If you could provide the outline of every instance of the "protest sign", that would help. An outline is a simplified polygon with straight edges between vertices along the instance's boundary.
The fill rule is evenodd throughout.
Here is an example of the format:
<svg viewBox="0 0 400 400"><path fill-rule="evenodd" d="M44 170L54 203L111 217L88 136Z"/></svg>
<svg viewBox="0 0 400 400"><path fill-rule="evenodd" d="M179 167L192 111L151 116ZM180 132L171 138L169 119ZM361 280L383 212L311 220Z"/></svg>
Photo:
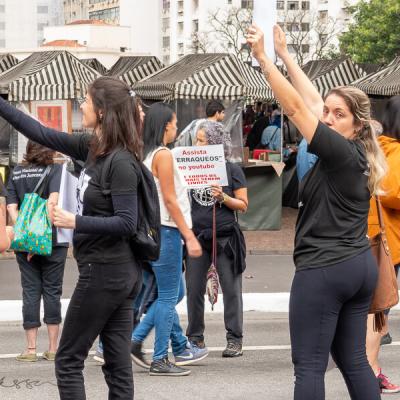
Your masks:
<svg viewBox="0 0 400 400"><path fill-rule="evenodd" d="M180 172L189 188L201 188L213 185L227 186L228 182L225 161L223 145L211 145L209 146L176 147L172 150Z"/></svg>
<svg viewBox="0 0 400 400"><path fill-rule="evenodd" d="M264 33L264 40L265 50L268 56L271 60L275 60L275 52L273 40L273 27L277 22L277 9L275 0L254 0L253 15L253 23L257 25ZM257 61L253 57L253 65L258 65Z"/></svg>

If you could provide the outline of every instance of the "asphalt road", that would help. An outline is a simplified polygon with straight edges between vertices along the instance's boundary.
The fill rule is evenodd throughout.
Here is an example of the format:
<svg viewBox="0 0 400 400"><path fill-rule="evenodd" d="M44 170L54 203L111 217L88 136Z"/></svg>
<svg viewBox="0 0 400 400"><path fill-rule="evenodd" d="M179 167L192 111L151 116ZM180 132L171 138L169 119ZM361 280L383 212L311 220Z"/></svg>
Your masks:
<svg viewBox="0 0 400 400"><path fill-rule="evenodd" d="M245 312L244 356L237 359L223 359L220 354L225 344L225 335L222 314L213 312L206 315L206 343L210 350L210 356L197 365L191 367L192 374L187 377L149 377L147 372L134 366L135 392L135 400L175 399L186 400L291 400L293 391L293 372L290 355L290 345L288 325L288 315L284 313L249 312ZM0 400L58 400L58 393L55 385L54 364L44 360L31 364L18 363L14 357L24 349L24 335L20 322L0 322ZM294 270L291 256L249 256L248 267L244 275L244 291L249 294L256 293L272 294L289 291ZM400 357L400 312L394 311L390 316L392 336L396 342L392 345L383 347L381 357L382 370L396 383L400 383L399 361ZM0 302L20 299L20 292L18 268L14 260L2 260L0 264ZM101 367L89 357L86 363L85 374L88 400L107 400L107 389L103 377ZM344 400L349 399L344 382L338 370L334 369L326 374L326 400ZM76 266L73 260L68 260L65 276L64 297L69 299L77 276ZM40 331L38 346L38 352L46 351L46 332L44 326ZM145 344L145 348L150 351L153 344L153 337L149 337ZM400 394L388 396L392 399L400 399ZM186 326L186 318L183 314L181 321Z"/></svg>
<svg viewBox="0 0 400 400"><path fill-rule="evenodd" d="M289 292L292 279L294 272L294 266L292 256L274 255L249 255L247 258L247 268L244 274L243 281L243 291L246 293L264 293ZM20 273L15 259L0 260L0 300L21 300ZM76 263L74 259L67 259L64 277L63 294L63 298L70 298L77 280L78 273Z"/></svg>

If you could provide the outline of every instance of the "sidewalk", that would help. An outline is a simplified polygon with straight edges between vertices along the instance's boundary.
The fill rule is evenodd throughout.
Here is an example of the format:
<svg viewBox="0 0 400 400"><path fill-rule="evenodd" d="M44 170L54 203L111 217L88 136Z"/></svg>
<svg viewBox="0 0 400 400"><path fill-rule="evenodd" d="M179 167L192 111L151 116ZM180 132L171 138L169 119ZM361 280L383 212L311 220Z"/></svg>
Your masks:
<svg viewBox="0 0 400 400"><path fill-rule="evenodd" d="M293 254L294 245L295 227L298 211L296 209L284 207L282 210L282 223L281 230L275 231L245 231L244 234L247 246L247 252L254 255L261 254Z"/></svg>

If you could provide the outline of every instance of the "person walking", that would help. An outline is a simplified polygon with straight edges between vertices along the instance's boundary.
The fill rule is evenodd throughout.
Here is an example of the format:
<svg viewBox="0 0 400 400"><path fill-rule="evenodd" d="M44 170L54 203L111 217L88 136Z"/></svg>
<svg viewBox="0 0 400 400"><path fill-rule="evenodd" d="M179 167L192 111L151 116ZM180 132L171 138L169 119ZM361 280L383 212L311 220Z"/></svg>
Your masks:
<svg viewBox="0 0 400 400"><path fill-rule="evenodd" d="M386 172L386 162L371 126L370 101L364 92L352 87L340 87L332 89L323 103L317 95L314 102L304 101L304 92L315 93L310 81L292 59L287 49L284 33L278 26L274 27L275 49L287 68L294 86L281 74L274 64L265 54L263 33L257 26L251 26L248 31L247 41L277 99L288 116L309 144L308 151L318 156L318 162L300 183L299 196L300 206L296 229L294 259L296 270L291 289L289 309L289 319L293 361L295 374L294 400L323 400L325 396L324 378L330 351L343 376L352 400L380 400L380 389L376 378L368 362L365 347L368 310L377 281L377 266L366 235L370 196L380 193L380 184Z"/></svg>
<svg viewBox="0 0 400 400"><path fill-rule="evenodd" d="M27 347L25 351L16 357L17 361L28 362L34 362L38 360L36 348L38 329L41 325L40 318L40 304L43 297L44 311L44 322L47 326L49 343L48 350L43 353L43 358L50 361L54 361L58 345L59 327L62 320L61 315L61 297L65 263L68 249L68 243L58 243L56 230L53 225L52 236L52 252L50 256L33 255L23 252L16 252L16 260L19 266L21 277L23 304L23 326L26 335ZM47 200L47 205L50 221L54 223L54 208L57 204L61 178L62 166L54 163L55 151L29 140L27 144L23 162L15 167L9 179L7 190L7 207L12 223L15 224L18 216L18 212L24 199L25 194L32 193L48 166L51 166L47 181L42 197Z"/></svg>
<svg viewBox="0 0 400 400"><path fill-rule="evenodd" d="M197 146L223 144L225 152L228 183L226 187L214 186L210 188L191 190L193 229L202 246L203 253L201 257L195 258L188 256L186 260L186 276L188 319L188 324L186 332L191 344L191 348L206 349L204 338L205 323L204 318L204 298L207 282L207 272L212 262L213 210L215 205L215 213L217 245L217 268L219 279L224 297L224 317L227 345L222 353L222 357L237 357L242 355L243 323L242 274L246 267L245 259L246 249L244 238L236 218L235 212L246 212L248 204L246 179L240 166L229 161L232 144L230 137L219 124L207 121L200 125L197 135Z"/></svg>
<svg viewBox="0 0 400 400"><path fill-rule="evenodd" d="M382 214L385 225L388 244L397 276L400 265L400 174L398 170L398 166L400 161L400 96L394 96L387 103L383 115L383 134L378 137L379 144L385 155L389 168L388 172L382 183L384 194L379 196L382 208ZM374 315L370 314L368 317L367 338L366 347L369 362L379 382L380 388L383 394L397 393L400 392L400 386L392 383L382 372L379 361L379 355L382 336L380 332L375 332L373 328ZM375 198L371 198L368 220L368 233L369 237L375 237L380 231L377 208Z"/></svg>
<svg viewBox="0 0 400 400"><path fill-rule="evenodd" d="M54 211L54 224L58 227L74 229L73 245L79 271L79 278L69 305L55 361L57 383L61 400L86 400L83 374L84 362L96 338L99 334L104 345L104 360L103 373L109 389L109 400L132 400L134 393L133 387L132 364L129 354L132 325L132 304L140 287L141 270L135 258L135 249L131 247L131 235L135 232L137 224L137 212L138 162L141 158L142 144L139 134L140 118L135 93L122 81L109 77L100 77L91 84L81 106L83 127L94 130L92 134L73 135L56 131L45 127L0 98L0 115L31 140L76 159L85 161L79 180L77 192L78 209L76 215L56 207ZM101 187L102 167L109 155L113 154L107 180L110 184L111 194L106 196Z"/></svg>
<svg viewBox="0 0 400 400"><path fill-rule="evenodd" d="M176 162L171 152L166 146L174 142L177 131L177 118L175 112L164 103L155 103L147 110L145 119L143 132L145 164L153 174L159 194L161 217L161 250L159 260L150 264L156 278L158 295L141 322L135 329L132 336L132 358L140 366L148 368L148 364L142 351L142 343L155 326L155 338L153 358L149 371L150 376L182 376L189 375L190 371L180 367L205 359L208 353L203 350L189 348L187 339L183 334L175 307L178 302L183 298L182 287L182 262L183 254L182 237L185 243L187 251L192 257L199 257L201 253L201 247L192 230L192 222L190 212L190 203L185 183L180 173ZM168 346L170 338L175 359L175 365L168 360Z"/></svg>

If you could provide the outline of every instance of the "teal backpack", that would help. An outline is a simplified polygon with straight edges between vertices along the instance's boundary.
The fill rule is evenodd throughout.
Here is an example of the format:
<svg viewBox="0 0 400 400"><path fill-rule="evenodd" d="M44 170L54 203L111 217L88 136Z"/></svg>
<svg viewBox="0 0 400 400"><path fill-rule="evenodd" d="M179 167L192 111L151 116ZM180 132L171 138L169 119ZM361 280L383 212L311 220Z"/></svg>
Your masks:
<svg viewBox="0 0 400 400"><path fill-rule="evenodd" d="M51 166L47 166L33 192L25 194L18 215L14 228L14 239L11 244L11 248L15 251L45 256L52 255L52 227L49 216L47 206L47 201L41 197L47 184Z"/></svg>

